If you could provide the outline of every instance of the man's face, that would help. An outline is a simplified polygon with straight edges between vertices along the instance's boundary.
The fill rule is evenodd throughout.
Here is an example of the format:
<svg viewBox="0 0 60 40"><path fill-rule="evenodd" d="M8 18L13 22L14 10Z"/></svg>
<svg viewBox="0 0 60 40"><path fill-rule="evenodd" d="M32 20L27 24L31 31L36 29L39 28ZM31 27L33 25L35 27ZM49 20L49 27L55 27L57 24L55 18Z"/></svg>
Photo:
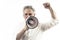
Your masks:
<svg viewBox="0 0 60 40"><path fill-rule="evenodd" d="M30 16L35 16L35 14L33 10L31 9L25 9L23 12L25 13L23 15L25 20Z"/></svg>

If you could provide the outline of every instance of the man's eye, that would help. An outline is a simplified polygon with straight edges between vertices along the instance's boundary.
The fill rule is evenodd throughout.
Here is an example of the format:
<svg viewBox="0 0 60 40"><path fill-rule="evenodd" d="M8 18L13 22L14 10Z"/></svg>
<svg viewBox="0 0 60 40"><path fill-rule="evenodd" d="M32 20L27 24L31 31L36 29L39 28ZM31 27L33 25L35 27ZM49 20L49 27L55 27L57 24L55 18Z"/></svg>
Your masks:
<svg viewBox="0 0 60 40"><path fill-rule="evenodd" d="M25 15L27 15L26 13Z"/></svg>
<svg viewBox="0 0 60 40"><path fill-rule="evenodd" d="M33 14L28 14L31 15Z"/></svg>

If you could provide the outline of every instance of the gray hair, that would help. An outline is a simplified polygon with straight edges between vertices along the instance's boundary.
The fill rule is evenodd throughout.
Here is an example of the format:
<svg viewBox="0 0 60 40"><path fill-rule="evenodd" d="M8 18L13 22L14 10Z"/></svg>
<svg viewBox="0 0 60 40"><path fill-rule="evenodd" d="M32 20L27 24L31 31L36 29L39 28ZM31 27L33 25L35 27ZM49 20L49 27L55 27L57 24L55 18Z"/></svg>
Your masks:
<svg viewBox="0 0 60 40"><path fill-rule="evenodd" d="M33 7L31 6L25 6L23 10L28 9L33 9L31 10L35 11Z"/></svg>

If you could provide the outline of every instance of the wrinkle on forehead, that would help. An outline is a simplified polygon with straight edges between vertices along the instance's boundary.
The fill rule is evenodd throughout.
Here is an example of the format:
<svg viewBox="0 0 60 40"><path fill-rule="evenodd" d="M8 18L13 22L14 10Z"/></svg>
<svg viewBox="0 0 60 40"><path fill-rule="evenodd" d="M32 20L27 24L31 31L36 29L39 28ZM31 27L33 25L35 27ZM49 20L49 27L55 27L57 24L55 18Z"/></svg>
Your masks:
<svg viewBox="0 0 60 40"><path fill-rule="evenodd" d="M35 12L31 9L26 9L25 8L24 13L33 13Z"/></svg>

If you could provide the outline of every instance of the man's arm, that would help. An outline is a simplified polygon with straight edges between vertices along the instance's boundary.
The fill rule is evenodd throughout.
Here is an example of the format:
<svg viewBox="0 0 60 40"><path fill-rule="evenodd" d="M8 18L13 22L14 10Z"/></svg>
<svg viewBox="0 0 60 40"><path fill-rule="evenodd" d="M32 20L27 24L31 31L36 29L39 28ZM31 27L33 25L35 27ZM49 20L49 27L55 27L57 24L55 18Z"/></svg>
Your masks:
<svg viewBox="0 0 60 40"><path fill-rule="evenodd" d="M43 4L46 9L50 9L49 10L53 19L56 19L56 16L51 6L50 7L50 3L45 3Z"/></svg>
<svg viewBox="0 0 60 40"><path fill-rule="evenodd" d="M41 30L45 31L46 30L52 27L58 23L57 19L53 10L51 6L50 7L50 3L45 3L43 4L46 9L49 9L50 12L52 17L52 21L47 23L42 24L41 26Z"/></svg>
<svg viewBox="0 0 60 40"><path fill-rule="evenodd" d="M16 40L21 40L21 39L26 31L29 29L25 26L25 28L23 28L21 32L17 34Z"/></svg>

